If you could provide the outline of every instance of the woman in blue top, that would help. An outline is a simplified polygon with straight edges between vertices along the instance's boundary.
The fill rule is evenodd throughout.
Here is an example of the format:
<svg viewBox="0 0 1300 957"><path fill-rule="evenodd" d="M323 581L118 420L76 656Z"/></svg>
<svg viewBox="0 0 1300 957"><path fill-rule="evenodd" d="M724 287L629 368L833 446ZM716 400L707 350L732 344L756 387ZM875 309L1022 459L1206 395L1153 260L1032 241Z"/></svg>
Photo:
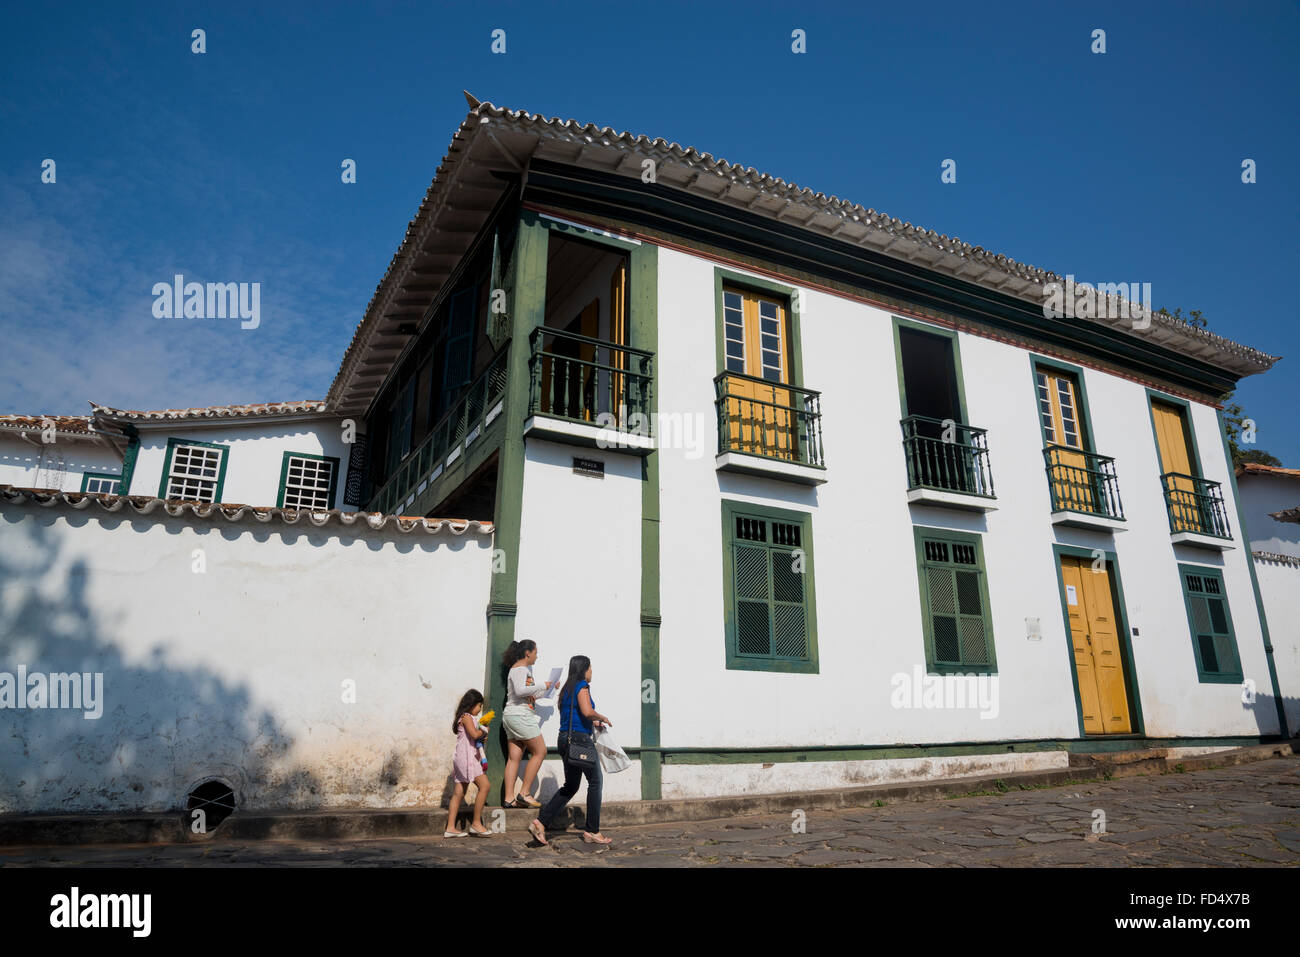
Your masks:
<svg viewBox="0 0 1300 957"><path fill-rule="evenodd" d="M571 658L568 676L559 696L560 725L557 744L564 762L565 779L563 785L542 809L537 819L530 823L529 830L540 844L547 844L545 833L551 822L577 792L581 777L585 774L587 781L586 829L582 833L583 840L588 843L607 845L613 842L599 832L602 785L602 774L599 762L589 771L568 763L568 733L575 728L588 734L612 725L609 719L594 709L589 684L593 673L589 657L578 655Z"/></svg>

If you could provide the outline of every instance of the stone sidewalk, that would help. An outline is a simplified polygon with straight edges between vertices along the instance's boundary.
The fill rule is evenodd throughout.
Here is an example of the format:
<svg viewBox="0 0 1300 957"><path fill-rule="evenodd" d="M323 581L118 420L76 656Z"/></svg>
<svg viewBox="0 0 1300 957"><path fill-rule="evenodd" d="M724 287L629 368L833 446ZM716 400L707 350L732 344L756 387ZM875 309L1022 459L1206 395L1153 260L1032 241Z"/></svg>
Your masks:
<svg viewBox="0 0 1300 957"><path fill-rule="evenodd" d="M897 866L1194 866L1300 866L1300 760L1277 759L1213 770L1134 777L1049 788L984 792L928 803L735 817L723 820L606 828L616 844L605 849L584 844L574 832L553 834L550 848L531 845L529 835L515 828L486 840L419 837L336 841L278 840L252 841L217 839L197 844L34 847L0 847L0 866L504 866L508 867Z"/></svg>

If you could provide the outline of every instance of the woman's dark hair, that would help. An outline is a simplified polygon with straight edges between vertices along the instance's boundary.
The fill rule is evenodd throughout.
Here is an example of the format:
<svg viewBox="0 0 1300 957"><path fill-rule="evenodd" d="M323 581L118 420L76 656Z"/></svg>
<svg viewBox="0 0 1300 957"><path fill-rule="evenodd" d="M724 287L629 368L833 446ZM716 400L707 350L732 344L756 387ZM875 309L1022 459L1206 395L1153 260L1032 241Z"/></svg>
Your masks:
<svg viewBox="0 0 1300 957"><path fill-rule="evenodd" d="M457 707L455 718L452 725L452 733L457 734L460 723L462 715L472 712L473 708L484 702L484 697L481 692L476 689L469 689L462 697Z"/></svg>
<svg viewBox="0 0 1300 957"><path fill-rule="evenodd" d="M536 649L536 642L530 639L525 639L521 641L512 641L502 655L502 662L504 670L508 671L528 653Z"/></svg>
<svg viewBox="0 0 1300 957"><path fill-rule="evenodd" d="M579 681L585 680L586 671L591 667L591 661L587 656L575 655L570 660L568 676L566 681L562 687L559 698L562 703L573 693L574 688Z"/></svg>

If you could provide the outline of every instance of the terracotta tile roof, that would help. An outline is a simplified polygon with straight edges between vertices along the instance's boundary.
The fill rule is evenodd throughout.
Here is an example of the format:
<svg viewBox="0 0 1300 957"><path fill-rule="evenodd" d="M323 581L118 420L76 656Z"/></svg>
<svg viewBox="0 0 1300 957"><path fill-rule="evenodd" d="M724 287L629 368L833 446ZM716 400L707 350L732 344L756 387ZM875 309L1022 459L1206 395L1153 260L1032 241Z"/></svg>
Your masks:
<svg viewBox="0 0 1300 957"><path fill-rule="evenodd" d="M11 429L44 429L47 422L53 422L56 431L71 434L91 434L89 427L91 416L50 416L9 414L0 416L0 428Z"/></svg>
<svg viewBox="0 0 1300 957"><path fill-rule="evenodd" d="M852 203L663 139L500 107L465 94L471 110L455 133L421 203L355 331L327 397L332 410L363 411L383 379L373 367L360 382L361 361L385 320L393 325L383 331L387 351L398 347L403 334L396 329L405 320L419 320L419 309L401 301L428 242L439 235L437 227L444 218L463 217L456 230L473 229L453 195L476 163L524 169L532 156L639 178L642 160L655 160L658 182L711 201L726 203L798 226L820 236L852 243L1042 305L1045 284L1066 282L1063 276ZM1279 358L1169 316L1152 313L1150 328L1140 333L1128 327L1128 320L1090 319L1244 376L1268 370ZM470 185L481 191L489 188L480 180Z"/></svg>
<svg viewBox="0 0 1300 957"><path fill-rule="evenodd" d="M1300 523L1300 506L1272 513L1268 513L1270 518L1280 522L1295 523Z"/></svg>
<svg viewBox="0 0 1300 957"><path fill-rule="evenodd" d="M285 402L156 410L125 410L104 406L91 402L94 415L110 419L136 421L181 421L201 419L258 418L291 415L306 415L319 414L325 412L325 403L321 400L302 400Z"/></svg>
<svg viewBox="0 0 1300 957"><path fill-rule="evenodd" d="M1238 478L1245 474L1264 474L1292 478L1300 478L1300 469L1292 469L1265 465L1257 463L1242 463L1236 467L1236 474Z"/></svg>
<svg viewBox="0 0 1300 957"><path fill-rule="evenodd" d="M128 509L135 514L148 515L160 509L169 516L214 521L219 517L233 523L265 524L276 520L286 525L302 523L317 527L333 526L354 527L359 531L379 531L390 528L405 534L420 530L430 534L445 530L457 536L472 532L479 535L491 535L494 531L493 523L474 520L385 515L375 513L330 511L318 512L268 507L256 507L239 504L212 504L169 501L149 496L125 496L96 493L68 492L0 485L0 505L64 506L79 510L87 509L93 504L107 512L114 513Z"/></svg>

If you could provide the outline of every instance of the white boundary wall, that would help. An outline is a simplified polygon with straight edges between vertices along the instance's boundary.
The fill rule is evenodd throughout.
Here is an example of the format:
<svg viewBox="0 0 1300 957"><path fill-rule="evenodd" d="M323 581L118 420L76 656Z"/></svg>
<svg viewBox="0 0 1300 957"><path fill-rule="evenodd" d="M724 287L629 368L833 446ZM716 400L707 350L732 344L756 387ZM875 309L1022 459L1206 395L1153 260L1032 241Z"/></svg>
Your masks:
<svg viewBox="0 0 1300 957"><path fill-rule="evenodd" d="M182 806L190 787L210 776L225 778L247 808L437 806L448 791L454 741L450 723L460 694L483 681L492 538L475 530L401 533L326 526L239 523L102 513L28 504L0 506L0 672L103 672L104 715L94 721L73 710L0 710L0 812L162 811ZM356 682L356 704L343 703L344 680ZM203 551L206 573L193 572L196 548Z"/></svg>

